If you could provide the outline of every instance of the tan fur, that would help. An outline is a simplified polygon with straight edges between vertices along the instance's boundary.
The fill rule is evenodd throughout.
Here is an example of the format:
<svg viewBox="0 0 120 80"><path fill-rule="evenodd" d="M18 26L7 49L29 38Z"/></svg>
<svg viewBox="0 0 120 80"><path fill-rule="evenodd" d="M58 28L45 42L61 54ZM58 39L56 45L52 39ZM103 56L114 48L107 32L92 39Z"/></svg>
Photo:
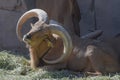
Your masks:
<svg viewBox="0 0 120 80"><path fill-rule="evenodd" d="M48 60L53 60L59 57L61 54L63 50L62 40L58 37L53 35L52 34L47 37L47 39L52 40L53 40L52 43L54 47L52 47L49 51L49 48L47 40L43 39L42 42L40 39L44 36L48 35L46 26L42 31L34 31L32 30L26 35L31 34L32 34L31 41L31 43L35 43L33 44L29 44L29 48L31 61L31 67L34 68L38 67L39 66L42 64L42 66L46 66L46 69L53 70L57 70L66 68L74 71L79 71L86 72L89 74L97 75L103 73L115 72L119 72L120 70L120 49L119 51L120 45L120 38L114 38L110 40L104 41L99 41L88 39L81 39L81 38L77 36L73 36L72 38L73 42L73 47L74 47L69 58L65 61L62 63L60 63L52 65L44 63L42 60L43 57ZM44 53L48 52L47 53L47 54ZM44 26L43 24L42 26Z"/></svg>

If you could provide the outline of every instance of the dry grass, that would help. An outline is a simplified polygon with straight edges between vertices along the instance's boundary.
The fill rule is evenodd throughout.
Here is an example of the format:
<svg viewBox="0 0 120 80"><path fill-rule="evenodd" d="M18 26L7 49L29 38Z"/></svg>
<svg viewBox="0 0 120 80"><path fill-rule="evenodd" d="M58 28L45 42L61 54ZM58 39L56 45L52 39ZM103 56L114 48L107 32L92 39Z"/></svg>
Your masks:
<svg viewBox="0 0 120 80"><path fill-rule="evenodd" d="M110 75L112 74L105 76L93 76L95 77L89 76L87 78L84 74L77 72L79 73L71 72L73 71L64 70L60 71L50 72L40 69L40 68L36 70L32 70L29 65L28 62L29 61L25 58L21 56L17 56L10 53L12 52L5 51L1 51L3 52L0 52L0 80L120 80L120 75L116 73L117 74Z"/></svg>

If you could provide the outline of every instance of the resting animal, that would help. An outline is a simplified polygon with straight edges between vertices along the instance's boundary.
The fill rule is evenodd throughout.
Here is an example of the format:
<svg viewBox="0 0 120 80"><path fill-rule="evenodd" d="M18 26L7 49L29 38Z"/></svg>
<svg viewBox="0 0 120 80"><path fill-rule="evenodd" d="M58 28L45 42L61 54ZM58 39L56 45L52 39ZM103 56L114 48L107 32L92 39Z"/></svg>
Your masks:
<svg viewBox="0 0 120 80"><path fill-rule="evenodd" d="M49 24L49 22L47 18L47 13L44 11L40 9L33 9L23 14L19 20L17 24L17 28L16 29L18 38L24 41L28 47L30 53L30 57L31 61L30 63L32 68L35 68L41 66L49 66L46 68L54 70L65 69L69 69L75 71L79 71L86 72L90 74L98 74L114 72L119 72L120 70L120 38L115 38L111 40L104 42L96 40L88 39L89 38L85 39L79 37L75 35L69 35L69 34L62 26L55 24ZM31 17L38 17L39 20L34 24L31 24L32 27L30 31L22 37L21 34L22 25Z"/></svg>

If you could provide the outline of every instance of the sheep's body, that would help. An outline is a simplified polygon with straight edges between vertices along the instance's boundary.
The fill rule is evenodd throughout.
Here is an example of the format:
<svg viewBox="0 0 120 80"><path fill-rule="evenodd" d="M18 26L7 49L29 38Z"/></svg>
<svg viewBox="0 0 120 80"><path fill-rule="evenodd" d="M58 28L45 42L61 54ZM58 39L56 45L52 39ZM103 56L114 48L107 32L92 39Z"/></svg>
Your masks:
<svg viewBox="0 0 120 80"><path fill-rule="evenodd" d="M38 60L39 64L43 64L43 67L44 65L46 69L51 70L68 69L75 71L89 72L93 72L94 75L94 73L97 74L113 72L119 72L120 70L120 62L119 64L120 60L119 58L120 56L120 52L116 52L116 49L120 47L119 43L116 41L120 40L119 38L116 38L112 40L108 43L106 42L102 42L94 40L88 39L82 39L76 36L77 37L73 38L73 47L74 47L71 54L68 59L64 62L56 64L51 65L49 64L44 63L44 64L39 62L42 62ZM59 57L61 55L62 51L62 49L63 45L61 45L62 43L61 39L58 38L54 44L54 46L50 52L48 52L44 58L48 59L49 60L55 59ZM40 55L40 52L42 51L36 51L39 53L29 52L33 54L30 56L36 56L36 57L38 56L34 54L36 54ZM36 64L36 61L33 61L35 62L31 64L32 67L32 64ZM40 60L39 58L35 58L35 59L39 59ZM40 49L39 47L36 48ZM113 45L116 44L118 45ZM45 49L47 49L46 47ZM47 47L47 44L46 45Z"/></svg>
<svg viewBox="0 0 120 80"><path fill-rule="evenodd" d="M69 68L77 71L82 71L82 70L86 72L103 72L101 73L110 72L119 72L120 70L120 63L119 65L120 59L119 61L120 52L116 52L115 47L116 46L113 46L109 43L103 42L99 42L91 40L86 39L82 40L83 39L76 39L80 41L80 43L76 43L77 42L79 41L75 41L75 48L74 46L73 52L69 60L68 59L69 63L68 61ZM113 40L113 43L115 43L115 40ZM119 46L120 48L120 45Z"/></svg>

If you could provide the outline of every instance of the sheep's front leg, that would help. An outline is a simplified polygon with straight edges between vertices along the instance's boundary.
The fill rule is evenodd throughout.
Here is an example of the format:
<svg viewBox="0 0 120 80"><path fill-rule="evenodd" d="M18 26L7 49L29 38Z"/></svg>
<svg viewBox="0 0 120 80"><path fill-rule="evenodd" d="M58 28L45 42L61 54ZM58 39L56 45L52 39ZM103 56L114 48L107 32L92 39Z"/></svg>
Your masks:
<svg viewBox="0 0 120 80"><path fill-rule="evenodd" d="M31 58L30 63L31 68L35 69L36 68L39 66L39 59L36 53L30 53L30 60Z"/></svg>

